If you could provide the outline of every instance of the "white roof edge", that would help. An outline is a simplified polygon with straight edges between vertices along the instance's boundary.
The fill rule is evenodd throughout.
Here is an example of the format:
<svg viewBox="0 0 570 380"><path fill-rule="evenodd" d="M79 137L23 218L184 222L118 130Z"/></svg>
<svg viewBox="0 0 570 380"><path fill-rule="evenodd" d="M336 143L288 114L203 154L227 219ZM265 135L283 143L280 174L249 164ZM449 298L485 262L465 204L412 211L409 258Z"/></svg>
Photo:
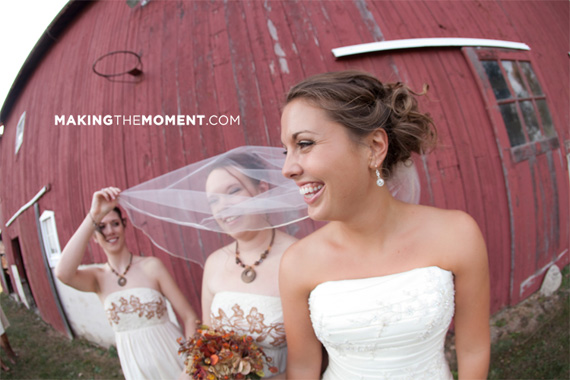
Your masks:
<svg viewBox="0 0 570 380"><path fill-rule="evenodd" d="M353 45L342 47L332 49L332 53L336 58L340 57L373 52L403 49L431 47L463 47L467 46L490 47L511 49L524 50L530 50L529 46L523 43L499 40L470 38L416 38L414 39L404 39L387 41L383 41Z"/></svg>

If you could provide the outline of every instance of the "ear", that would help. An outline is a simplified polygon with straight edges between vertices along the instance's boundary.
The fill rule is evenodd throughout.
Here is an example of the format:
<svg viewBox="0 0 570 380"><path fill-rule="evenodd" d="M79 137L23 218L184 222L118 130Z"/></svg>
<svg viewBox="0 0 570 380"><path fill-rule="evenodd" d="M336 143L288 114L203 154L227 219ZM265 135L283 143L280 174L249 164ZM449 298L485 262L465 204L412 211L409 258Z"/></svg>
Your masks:
<svg viewBox="0 0 570 380"><path fill-rule="evenodd" d="M381 166L387 154L388 150L388 137L386 131L382 128L378 128L374 131L367 137L370 150L369 164L370 168L375 169Z"/></svg>

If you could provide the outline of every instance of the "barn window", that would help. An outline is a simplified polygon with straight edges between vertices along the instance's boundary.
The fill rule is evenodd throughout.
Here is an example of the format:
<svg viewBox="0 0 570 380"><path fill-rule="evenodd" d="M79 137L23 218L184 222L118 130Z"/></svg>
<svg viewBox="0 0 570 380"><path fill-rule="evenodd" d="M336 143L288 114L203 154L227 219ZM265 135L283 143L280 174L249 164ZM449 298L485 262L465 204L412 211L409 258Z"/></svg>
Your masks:
<svg viewBox="0 0 570 380"><path fill-rule="evenodd" d="M547 104L545 95L530 62L526 61L510 59L494 59L492 60L480 60L482 64L494 94L507 131L511 147L517 147L532 143L557 138L549 109Z"/></svg>
<svg viewBox="0 0 570 380"><path fill-rule="evenodd" d="M61 256L61 251L57 231L54 213L55 212L47 210L42 213L40 219L40 223L43 243L46 255L48 259L51 268L55 267Z"/></svg>
<svg viewBox="0 0 570 380"><path fill-rule="evenodd" d="M18 122L16 129L15 151L15 154L17 154L23 142L25 121L26 112L24 111L21 116Z"/></svg>

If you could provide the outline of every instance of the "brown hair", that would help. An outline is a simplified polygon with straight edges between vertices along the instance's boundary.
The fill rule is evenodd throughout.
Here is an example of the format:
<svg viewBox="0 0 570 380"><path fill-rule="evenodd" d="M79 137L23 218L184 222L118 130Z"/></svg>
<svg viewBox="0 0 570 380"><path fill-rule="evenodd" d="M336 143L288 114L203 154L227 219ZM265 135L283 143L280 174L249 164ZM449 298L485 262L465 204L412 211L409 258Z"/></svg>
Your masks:
<svg viewBox="0 0 570 380"><path fill-rule="evenodd" d="M122 216L122 212L120 208L117 206L116 206L109 212L115 212L118 216L124 228L125 226L126 228L127 219ZM103 232L101 230L98 225L97 225L95 229L97 233L98 232L104 236Z"/></svg>
<svg viewBox="0 0 570 380"><path fill-rule="evenodd" d="M383 83L371 74L355 70L339 71L314 75L302 81L291 88L286 97L286 104L296 99L302 99L317 107L323 109L331 120L344 126L358 139L368 135L378 128L383 128L387 133L389 145L387 155L382 165L384 176L389 177L395 164L399 162L408 160L413 152L420 154L428 151L435 146L437 135L432 118L427 114L419 111L416 96L425 94L427 90L427 84L421 93L416 93L402 83Z"/></svg>
<svg viewBox="0 0 570 380"><path fill-rule="evenodd" d="M242 169L251 170L261 170L266 168L261 160L257 155L244 153L233 153L226 156L226 155L214 162L209 169L209 173L213 172L214 170L229 167L237 167ZM242 173L256 186L260 184L260 180L253 177L245 173Z"/></svg>

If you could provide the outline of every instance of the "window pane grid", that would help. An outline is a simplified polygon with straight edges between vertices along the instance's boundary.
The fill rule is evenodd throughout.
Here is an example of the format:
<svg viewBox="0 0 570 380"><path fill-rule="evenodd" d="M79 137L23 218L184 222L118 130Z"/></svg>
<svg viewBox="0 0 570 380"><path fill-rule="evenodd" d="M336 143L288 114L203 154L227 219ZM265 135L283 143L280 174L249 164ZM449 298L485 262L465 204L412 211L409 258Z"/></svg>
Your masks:
<svg viewBox="0 0 570 380"><path fill-rule="evenodd" d="M556 133L553 127L545 96L530 63L525 61L496 59L498 60L483 60L482 63L492 88L504 122L507 130L511 147L523 145L555 137Z"/></svg>
<svg viewBox="0 0 570 380"><path fill-rule="evenodd" d="M521 74L518 66L516 61L503 60L501 66L502 71L506 78L508 78L507 83L512 94L514 94L517 99L524 98L528 97L530 95L527 89L528 87Z"/></svg>
<svg viewBox="0 0 570 380"><path fill-rule="evenodd" d="M534 97L520 98L514 99L498 100L497 102L498 104L515 103L526 101L545 100L546 100L546 97L544 96L540 96L538 97Z"/></svg>
<svg viewBox="0 0 570 380"><path fill-rule="evenodd" d="M533 109L532 114L528 113L528 118L523 118L526 125L527 134L530 138L530 141L537 141L546 137L552 137L547 134L542 122L540 113L535 100L546 100L546 97L543 92L530 63L525 61L515 61L518 67L519 67L518 72L527 89L530 89L529 98L519 98L522 107L522 102L531 101ZM548 113L548 109L545 102L546 109Z"/></svg>
<svg viewBox="0 0 570 380"><path fill-rule="evenodd" d="M521 61L519 65L523 73L528 86L531 90L533 95L536 96L544 95L541 88L540 84L529 62Z"/></svg>

